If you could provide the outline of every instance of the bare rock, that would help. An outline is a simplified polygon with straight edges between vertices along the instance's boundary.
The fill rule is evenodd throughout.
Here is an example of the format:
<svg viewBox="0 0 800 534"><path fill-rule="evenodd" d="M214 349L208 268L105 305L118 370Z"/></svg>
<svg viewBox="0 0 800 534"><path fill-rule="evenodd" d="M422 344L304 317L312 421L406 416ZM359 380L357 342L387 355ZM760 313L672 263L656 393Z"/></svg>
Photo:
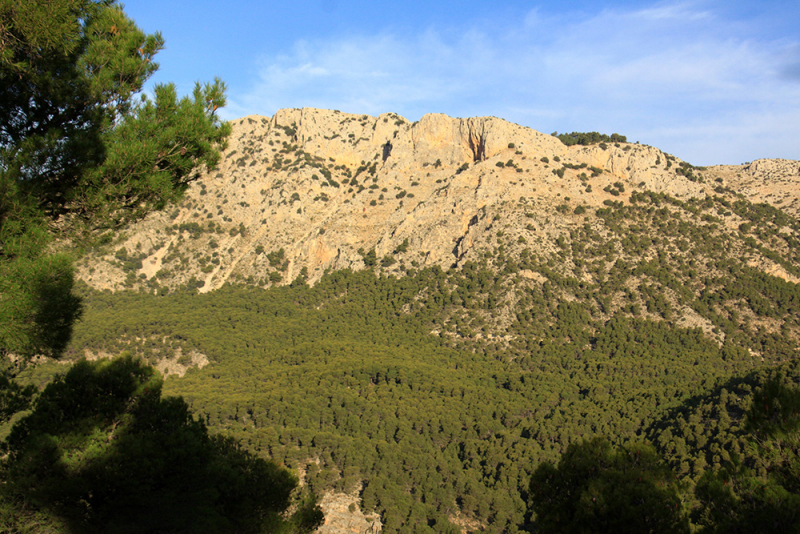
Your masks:
<svg viewBox="0 0 800 534"><path fill-rule="evenodd" d="M625 143L565 147L557 138L493 117L460 119L432 113L413 124L392 112L375 117L308 108L280 110L272 117L249 116L232 122L233 130L219 168L192 184L180 205L152 215L133 225L111 245L80 264L79 276L94 288L115 290L127 287L178 287L185 284L208 292L233 281L265 286L290 283L302 274L311 284L329 270L365 268L365 257L373 251L389 273L402 274L404 269L437 265L445 269L477 259L497 245L500 234L520 248L546 253L554 250L554 241L584 221L574 208L601 208L605 202L627 201L634 190L662 192L680 198L705 197L724 187L790 209L797 205L800 164L786 160L761 160L745 166L697 169L654 147ZM127 273L117 256L122 248L129 256L142 256L142 268Z"/></svg>
<svg viewBox="0 0 800 534"><path fill-rule="evenodd" d="M321 499L320 506L325 517L325 523L315 531L319 534L374 534L382 531L382 525L377 514L364 515L360 509L357 496L341 493L328 493Z"/></svg>

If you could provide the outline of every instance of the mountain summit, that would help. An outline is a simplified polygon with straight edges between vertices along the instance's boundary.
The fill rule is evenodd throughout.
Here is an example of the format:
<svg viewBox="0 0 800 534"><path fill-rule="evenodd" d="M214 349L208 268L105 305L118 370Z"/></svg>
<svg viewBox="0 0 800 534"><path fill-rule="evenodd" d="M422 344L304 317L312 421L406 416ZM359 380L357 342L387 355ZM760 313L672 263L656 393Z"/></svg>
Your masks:
<svg viewBox="0 0 800 534"><path fill-rule="evenodd" d="M302 274L311 283L328 271L346 268L359 269L381 261L389 273L400 273L403 268L437 265L446 268L474 260L503 240L512 254L527 248L553 253L558 239L586 222L585 210L603 208L608 202L627 202L634 192L649 191L685 200L717 196L732 198L738 193L753 201L765 200L797 214L800 162L764 159L747 165L697 168L652 146L617 142L567 146L557 138L493 117L458 119L431 113L413 124L392 112L375 117L307 108L278 111L273 117L250 116L232 122L233 132L219 169L192 184L180 205L130 227L111 250L85 263L80 276L93 287L114 289L146 285L174 288L189 283L204 292L234 281L265 285L289 283ZM728 217L726 227L735 228L742 222Z"/></svg>

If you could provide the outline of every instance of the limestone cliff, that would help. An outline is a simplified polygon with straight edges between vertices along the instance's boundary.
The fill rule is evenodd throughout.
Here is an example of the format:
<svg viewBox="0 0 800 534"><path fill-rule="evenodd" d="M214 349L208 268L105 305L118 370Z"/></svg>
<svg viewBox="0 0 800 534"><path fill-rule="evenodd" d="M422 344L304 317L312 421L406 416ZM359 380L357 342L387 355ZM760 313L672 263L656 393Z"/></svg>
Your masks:
<svg viewBox="0 0 800 534"><path fill-rule="evenodd" d="M391 112L376 117L305 108L278 111L273 117L250 116L232 122L233 132L219 168L192 184L180 205L152 215L116 236L113 242L82 262L79 276L93 287L113 289L143 286L173 288L187 283L207 292L234 281L265 285L288 283L302 275L313 284L327 269L360 268L377 261L391 274L416 266L458 266L497 246L500 234L505 242L546 252L554 249L554 241L576 224L584 224L580 207L602 207L604 202L625 201L634 190L651 190L682 198L741 193L797 213L800 163L783 160L762 160L745 165L697 169L654 147L624 143L567 147L554 137L492 117L460 119L430 113L414 124Z"/></svg>

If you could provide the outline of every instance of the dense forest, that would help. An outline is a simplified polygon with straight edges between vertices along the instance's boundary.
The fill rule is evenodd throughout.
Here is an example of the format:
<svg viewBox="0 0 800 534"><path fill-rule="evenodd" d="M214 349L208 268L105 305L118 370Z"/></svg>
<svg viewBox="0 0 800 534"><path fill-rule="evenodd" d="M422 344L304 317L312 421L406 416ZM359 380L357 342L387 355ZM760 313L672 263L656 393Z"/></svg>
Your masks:
<svg viewBox="0 0 800 534"><path fill-rule="evenodd" d="M556 255L545 255L499 239L493 253L451 270L406 268L404 277L388 276L377 262L370 270L330 272L312 287L301 276L290 284L267 289L235 284L203 295L188 287L176 292L100 292L84 288L86 311L66 352L77 359L87 351L132 354L152 363L180 348L183 354L203 353L211 364L164 383L164 393L181 396L213 433L233 437L252 453L301 471L308 488L318 494L332 490L359 493L363 509L379 511L386 531L458 532L464 525L493 532L556 531L552 518L576 516L573 503L542 504L564 489L533 487L532 480L570 485L571 457L597 457L592 472L608 477L579 491L596 491L603 484L645 496L650 489L614 483L631 457L642 458L639 477L668 493L654 493L653 502L673 502L677 508L667 517L653 516L663 532L702 528L709 532L747 530L764 514L789 526L796 508L797 395L800 373L796 362L800 296L798 286L745 263L751 253L770 260L793 276L798 274L797 221L773 207L715 197L685 202L662 194L636 193L629 203L613 202L586 215L586 224L558 242ZM749 222L734 229L724 225L725 214L735 213ZM30 372L31 381L44 380L46 365ZM633 531L659 530L647 523ZM640 508L628 513L650 519Z"/></svg>
<svg viewBox="0 0 800 534"><path fill-rule="evenodd" d="M618 134L553 134L565 145L599 145L583 154L619 150L605 169L552 154L529 159L513 141L501 144L512 158L476 172L468 193L453 187L441 224L464 214L456 195L477 195L484 176L495 181L495 194L466 218L460 237L445 236L448 262L432 263L406 239L379 253L371 245L358 249L357 271L324 269L320 279L289 269L293 259L283 248L255 246L259 276L234 274L220 289L200 294L204 281L184 273L191 264L207 275L234 256L232 244L219 251L218 236L246 236L253 229L233 222L220 190L216 206L183 196L191 184L216 168L232 130L216 113L225 103L225 83L216 79L179 98L174 84L157 84L151 99L140 92L158 66L152 60L165 43L158 33L147 35L111 0L4 1L0 1L0 435L0 532L309 532L322 522L317 499L328 491L357 494L362 510L378 512L385 532L786 532L800 529L800 363L800 222L771 205L751 202L702 169L657 151L639 151ZM358 194L376 197L355 213L367 220L367 206L398 210L415 197L415 210L426 202L399 185L378 184L378 160L388 161L390 142L355 169L299 149L295 127L276 124L273 139L249 139L235 166L252 167L264 141L276 153L264 172L319 170L307 179L348 196L339 207L352 210ZM173 203L171 221L185 208L187 217L166 227L164 236L174 236L157 273L142 272L145 246L126 248L125 231L131 223ZM447 168L438 157L422 164L438 198L447 198L456 175L471 174L486 158L484 138L469 140L473 160ZM124 274L120 292L94 290L76 279L74 261L83 254L87 274L110 265ZM522 181L534 176L573 185L574 199L553 189L546 199ZM298 191L283 190L279 179L273 186L290 216L310 217ZM679 184L683 196L650 191L629 165L646 166L650 185ZM153 367L168 361L186 374L161 378ZM480 243L464 256L470 228L481 222ZM341 118L367 129L369 116ZM310 203L328 204L328 192L319 192ZM365 139L349 133L349 150ZM617 163L627 170L603 174ZM525 191L516 201L506 192Z"/></svg>
<svg viewBox="0 0 800 534"><path fill-rule="evenodd" d="M225 103L225 84L220 80L196 85L190 96L179 96L174 84L156 84L150 97L141 90L159 65L152 60L165 43L160 34L145 35L113 0L0 0L0 5L0 424L3 428L0 450L0 531L9 533L180 532L312 532L323 518L314 498L298 488L298 479L287 470L242 448L230 437L213 436L180 397L162 397L162 381L153 368L132 357L97 363L79 362L40 390L19 380L21 368L47 376L47 367L36 368L33 359L61 357L84 307L75 291L74 260L95 242L99 233L109 232L179 199L200 169L214 169L231 128L215 114Z"/></svg>

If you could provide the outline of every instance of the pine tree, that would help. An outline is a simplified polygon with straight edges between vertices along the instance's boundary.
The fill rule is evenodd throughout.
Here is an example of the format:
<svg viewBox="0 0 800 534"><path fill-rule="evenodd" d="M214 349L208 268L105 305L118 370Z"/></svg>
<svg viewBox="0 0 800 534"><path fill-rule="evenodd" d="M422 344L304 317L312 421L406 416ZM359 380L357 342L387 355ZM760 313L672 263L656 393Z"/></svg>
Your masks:
<svg viewBox="0 0 800 534"><path fill-rule="evenodd" d="M680 500L672 472L662 464L652 447L636 444L616 450L606 438L595 438L586 442L570 444L557 466L542 462L533 475L530 484L530 508L535 515L538 532L671 532L688 532L688 522L680 507Z"/></svg>
<svg viewBox="0 0 800 534"><path fill-rule="evenodd" d="M215 113L225 102L225 83L197 84L191 97L178 98L174 84L156 86L153 100L142 94L143 85L159 66L152 60L165 43L159 33L145 35L113 0L0 0L0 354L12 353L26 358L36 354L57 356L68 342L72 325L81 312L80 300L72 293L73 273L70 254L51 251L54 236L72 238L114 228L178 198L200 169L214 168L229 128Z"/></svg>

